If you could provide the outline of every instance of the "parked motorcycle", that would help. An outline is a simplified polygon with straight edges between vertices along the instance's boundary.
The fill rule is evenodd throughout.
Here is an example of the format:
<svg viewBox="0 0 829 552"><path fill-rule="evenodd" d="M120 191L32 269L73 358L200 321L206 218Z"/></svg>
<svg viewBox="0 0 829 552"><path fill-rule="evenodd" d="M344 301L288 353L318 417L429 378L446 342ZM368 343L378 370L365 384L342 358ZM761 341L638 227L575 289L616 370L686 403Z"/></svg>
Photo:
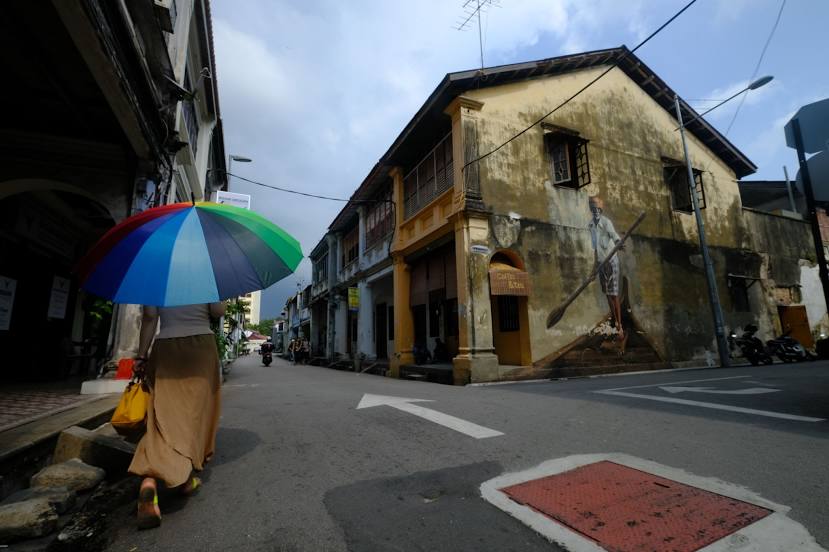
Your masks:
<svg viewBox="0 0 829 552"><path fill-rule="evenodd" d="M769 354L776 356L783 362L798 362L810 360L814 360L815 356L804 348L796 339L791 337L788 330L781 336L766 342L766 348Z"/></svg>
<svg viewBox="0 0 829 552"><path fill-rule="evenodd" d="M742 335L738 336L733 331L729 336L728 341L732 351L736 348L740 349L742 356L746 358L752 365L767 364L773 364L773 359L767 351L762 341L754 335L758 330L757 326L750 324L744 327L742 331Z"/></svg>

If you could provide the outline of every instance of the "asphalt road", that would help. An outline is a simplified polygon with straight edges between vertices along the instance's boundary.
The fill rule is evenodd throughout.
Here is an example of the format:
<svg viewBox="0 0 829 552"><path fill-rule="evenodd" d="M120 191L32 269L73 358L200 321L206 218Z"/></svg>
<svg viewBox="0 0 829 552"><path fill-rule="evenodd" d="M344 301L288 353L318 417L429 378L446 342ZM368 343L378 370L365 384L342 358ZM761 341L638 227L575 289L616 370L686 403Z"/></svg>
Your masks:
<svg viewBox="0 0 829 552"><path fill-rule="evenodd" d="M829 546L829 420L829 394L829 364L821 362L799 365L701 370L506 385L456 387L354 374L307 366L292 366L279 359L268 369L254 356L238 361L223 390L223 413L216 457L204 476L206 484L200 494L186 501L162 494L163 525L156 531L135 531L132 506L113 513L117 528L111 550L127 552L213 550L321 551L418 550L558 550L533 531L481 499L478 489L482 482L504 473L527 469L548 460L581 453L623 453L752 489L765 498L792 508L789 516L806 527L823 547ZM504 433L480 440L387 405L356 409L365 393L432 400L416 404Z"/></svg>

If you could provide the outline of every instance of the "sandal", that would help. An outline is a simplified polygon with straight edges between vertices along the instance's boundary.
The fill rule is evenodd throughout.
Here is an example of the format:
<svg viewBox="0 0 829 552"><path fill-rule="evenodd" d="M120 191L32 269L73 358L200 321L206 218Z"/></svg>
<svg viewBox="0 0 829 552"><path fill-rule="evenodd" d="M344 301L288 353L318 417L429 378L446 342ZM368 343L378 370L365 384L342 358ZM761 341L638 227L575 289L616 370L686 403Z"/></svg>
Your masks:
<svg viewBox="0 0 829 552"><path fill-rule="evenodd" d="M158 498L156 485L154 481L149 478L150 484L144 484L149 480L145 479L142 483L139 493L137 517L138 529L148 529L158 527L161 523L161 515L158 503Z"/></svg>
<svg viewBox="0 0 829 552"><path fill-rule="evenodd" d="M201 486L202 482L200 478L193 476L188 479L186 483L180 486L180 493L184 496L188 497L193 495L197 493Z"/></svg>

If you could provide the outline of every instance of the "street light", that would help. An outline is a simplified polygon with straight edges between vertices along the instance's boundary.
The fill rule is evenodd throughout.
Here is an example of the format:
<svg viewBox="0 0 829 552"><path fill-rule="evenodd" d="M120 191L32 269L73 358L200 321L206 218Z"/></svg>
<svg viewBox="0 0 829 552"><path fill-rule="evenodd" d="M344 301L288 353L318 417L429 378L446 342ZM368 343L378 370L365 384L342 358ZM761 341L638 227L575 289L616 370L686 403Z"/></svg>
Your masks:
<svg viewBox="0 0 829 552"><path fill-rule="evenodd" d="M232 170L232 162L234 161L246 163L249 163L253 161L252 159L244 156L233 154L229 154L228 158L227 169L228 188L230 188L230 181Z"/></svg>
<svg viewBox="0 0 829 552"><path fill-rule="evenodd" d="M713 318L720 363L720 367L727 367L730 363L729 345L726 338L722 311L720 303L713 265L708 249L705 235L704 224L699 207L693 171L688 151L684 128L689 124L741 94L759 88L772 80L772 76L766 76L752 82L745 88L694 118L687 123L683 123L678 94L675 97L675 107L684 153L687 171L688 184L698 230L699 240L704 263L710 304Z"/></svg>

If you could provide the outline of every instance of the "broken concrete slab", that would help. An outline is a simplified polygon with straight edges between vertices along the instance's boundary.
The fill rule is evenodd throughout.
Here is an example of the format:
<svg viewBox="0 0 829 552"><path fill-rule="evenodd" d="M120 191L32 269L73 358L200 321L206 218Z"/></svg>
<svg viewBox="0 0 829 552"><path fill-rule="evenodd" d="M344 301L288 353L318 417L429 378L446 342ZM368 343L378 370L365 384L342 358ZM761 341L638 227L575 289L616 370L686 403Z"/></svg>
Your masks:
<svg viewBox="0 0 829 552"><path fill-rule="evenodd" d="M66 487L75 491L87 490L96 487L104 478L106 473L103 469L88 465L76 457L58 464L54 464L41 470L31 478L31 487Z"/></svg>
<svg viewBox="0 0 829 552"><path fill-rule="evenodd" d="M30 488L19 491L7 497L0 505L1 506L26 501L35 498L46 498L59 514L63 514L75 505L76 495L75 491L71 490L66 487L57 487L55 488Z"/></svg>
<svg viewBox="0 0 829 552"><path fill-rule="evenodd" d="M40 497L0 506L0 543L10 543L18 540L41 537L49 534L57 530L58 520L58 515L46 497Z"/></svg>
<svg viewBox="0 0 829 552"><path fill-rule="evenodd" d="M125 473L132 459L136 446L126 442L120 438L88 430L74 425L60 433L53 457L53 462L60 463L76 457L89 465L104 469L111 476L119 476Z"/></svg>

